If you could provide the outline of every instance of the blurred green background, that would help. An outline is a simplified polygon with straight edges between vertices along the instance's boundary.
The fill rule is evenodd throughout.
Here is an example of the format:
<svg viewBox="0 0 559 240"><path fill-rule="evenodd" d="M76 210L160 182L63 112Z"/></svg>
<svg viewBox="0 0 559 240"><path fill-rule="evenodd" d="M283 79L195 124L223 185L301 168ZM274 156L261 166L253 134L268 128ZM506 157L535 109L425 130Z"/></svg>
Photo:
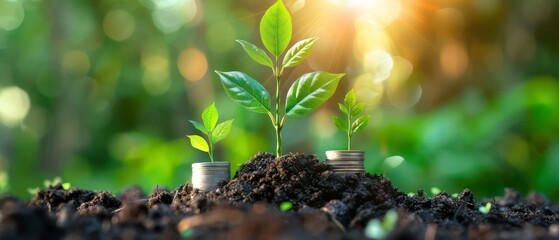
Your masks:
<svg viewBox="0 0 559 240"><path fill-rule="evenodd" d="M557 201L559 194L559 41L557 0L503 1L493 0L285 0L294 24L293 43L304 38L319 37L315 50L303 64L286 72L283 96L295 78L307 71L347 72L334 97L308 117L287 119L283 134L285 152L315 153L323 161L325 150L344 149L345 135L335 129L330 116L339 114L336 103L353 87L372 115L372 122L365 132L355 136L354 148L366 150L366 170L387 175L400 190L407 192L436 187L451 193L470 187L478 198L503 194L503 187L513 187L524 193L541 191ZM27 189L42 186L43 180L59 176L73 185L88 189L117 191L136 183L148 191L158 184L172 188L190 180L190 163L209 160L207 155L190 147L184 135L197 133L187 120L200 120L200 112L215 100L222 119L236 118L231 135L217 146L216 159L232 162L233 170L259 151L273 152L275 144L273 129L266 115L246 111L227 98L213 70L241 70L262 82L270 92L275 92L269 69L252 62L234 39L244 39L262 46L258 31L261 15L275 1L169 0L70 1L54 0L0 0L0 190L28 199Z"/></svg>

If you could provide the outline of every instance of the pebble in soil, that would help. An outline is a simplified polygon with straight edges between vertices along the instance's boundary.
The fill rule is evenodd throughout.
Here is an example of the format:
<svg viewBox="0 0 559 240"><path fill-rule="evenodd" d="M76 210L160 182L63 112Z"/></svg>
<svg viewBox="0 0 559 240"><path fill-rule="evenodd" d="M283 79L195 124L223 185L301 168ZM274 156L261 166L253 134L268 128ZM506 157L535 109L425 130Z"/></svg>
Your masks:
<svg viewBox="0 0 559 240"><path fill-rule="evenodd" d="M481 238L485 239L508 238L559 238L559 206L551 204L542 194L531 193L527 198L522 198L518 192L508 189L504 196L475 203L472 193L467 189L454 198L444 192L429 198L421 189L416 196L410 197L394 188L389 180L380 175L358 174L334 174L330 166L319 161L314 155L288 154L276 159L272 154L260 153L241 166L231 181L225 181L215 191L205 192L194 190L188 185L180 186L172 191L157 187L148 197L137 187L127 189L117 197L108 192L96 192L77 189L65 190L59 185L40 190L28 204L8 196L0 198L0 238L48 236L52 239L58 239L62 236L68 239L108 238L165 239L175 239L182 236L195 239L218 238L250 238L329 239L364 239L363 230L370 219L382 217L389 209L396 209L399 217L394 230L387 238L394 239L448 239ZM287 200L293 204L293 208L285 212L278 211L278 206ZM488 201L492 202L494 207L485 215L478 209ZM41 226L33 230L29 229L29 222Z"/></svg>

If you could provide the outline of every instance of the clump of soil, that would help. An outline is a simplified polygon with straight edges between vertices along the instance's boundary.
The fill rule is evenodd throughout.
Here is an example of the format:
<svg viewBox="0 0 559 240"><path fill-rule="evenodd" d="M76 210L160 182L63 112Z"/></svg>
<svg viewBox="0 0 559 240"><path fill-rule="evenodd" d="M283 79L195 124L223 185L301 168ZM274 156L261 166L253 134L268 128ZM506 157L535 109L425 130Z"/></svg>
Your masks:
<svg viewBox="0 0 559 240"><path fill-rule="evenodd" d="M486 201L476 203L471 192L467 188L456 197L443 193L430 197L420 190L416 196L410 197L394 188L390 181L381 175L359 174L335 174L330 166L319 161L314 155L288 154L276 159L274 155L262 153L253 157L239 169L231 181L225 181L215 191L201 192L187 184L170 191L158 187L148 197L137 187L126 189L118 197L108 192L96 192L78 189L65 190L59 185L40 190L29 203L25 203L8 196L0 197L0 238L71 238L82 239L95 238L175 239L179 238L206 239L226 238L235 239L273 239L277 238L296 239L365 239L364 230L371 219L382 218L388 210L395 209L398 214L398 222L387 238L392 239L452 239L478 238L487 239L514 238L518 239L559 238L559 206L551 203L541 194L532 193L526 198L522 198L519 193L507 188L505 196L487 200L494 204L489 213L483 214L478 210ZM291 202L294 208L282 213L277 207L283 202Z"/></svg>

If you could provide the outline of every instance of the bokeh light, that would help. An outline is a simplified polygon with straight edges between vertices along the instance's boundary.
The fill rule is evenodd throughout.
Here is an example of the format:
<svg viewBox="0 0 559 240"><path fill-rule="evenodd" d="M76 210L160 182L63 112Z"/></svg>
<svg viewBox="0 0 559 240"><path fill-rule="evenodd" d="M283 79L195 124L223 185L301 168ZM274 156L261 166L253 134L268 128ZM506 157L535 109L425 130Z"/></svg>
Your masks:
<svg viewBox="0 0 559 240"><path fill-rule="evenodd" d="M85 75L87 74L90 68L90 63L89 58L84 52L78 51L70 51L65 54L62 61L62 65L63 69L72 74L80 76Z"/></svg>
<svg viewBox="0 0 559 240"><path fill-rule="evenodd" d="M461 76L468 70L469 64L469 57L467 51L463 45L459 43L455 42L451 42L442 46L440 52L440 65L442 73L452 78L457 78Z"/></svg>
<svg viewBox="0 0 559 240"><path fill-rule="evenodd" d="M0 120L4 125L9 126L13 126L17 125L23 121L27 115L31 106L30 99L28 93L22 89L18 87L14 86L9 86L11 87L0 88Z"/></svg>
<svg viewBox="0 0 559 240"><path fill-rule="evenodd" d="M2 0L0 3L0 28L9 31L16 29L21 25L25 17L25 13L24 8L22 4L19 0Z"/></svg>
<svg viewBox="0 0 559 240"><path fill-rule="evenodd" d="M124 10L120 9L116 9L109 12L105 15L103 22L103 26L104 30L108 37L116 41L123 41L129 38L133 33L135 29L135 21L133 16L128 12Z"/></svg>
<svg viewBox="0 0 559 240"><path fill-rule="evenodd" d="M196 48L190 48L182 51L179 56L178 65L179 70L182 76L186 79L192 81L197 81L203 78L206 73L208 69L208 65L206 57L203 52Z"/></svg>

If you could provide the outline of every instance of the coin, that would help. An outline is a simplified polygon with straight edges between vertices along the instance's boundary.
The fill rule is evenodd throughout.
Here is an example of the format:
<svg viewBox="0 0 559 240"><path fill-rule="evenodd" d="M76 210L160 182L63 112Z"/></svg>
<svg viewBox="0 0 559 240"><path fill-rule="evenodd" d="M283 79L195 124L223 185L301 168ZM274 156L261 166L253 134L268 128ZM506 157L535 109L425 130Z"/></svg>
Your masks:
<svg viewBox="0 0 559 240"><path fill-rule="evenodd" d="M196 163L192 164L192 180L193 188L199 189L205 191L215 190L220 184L224 180L230 180L230 164L227 162L207 162L205 163Z"/></svg>

